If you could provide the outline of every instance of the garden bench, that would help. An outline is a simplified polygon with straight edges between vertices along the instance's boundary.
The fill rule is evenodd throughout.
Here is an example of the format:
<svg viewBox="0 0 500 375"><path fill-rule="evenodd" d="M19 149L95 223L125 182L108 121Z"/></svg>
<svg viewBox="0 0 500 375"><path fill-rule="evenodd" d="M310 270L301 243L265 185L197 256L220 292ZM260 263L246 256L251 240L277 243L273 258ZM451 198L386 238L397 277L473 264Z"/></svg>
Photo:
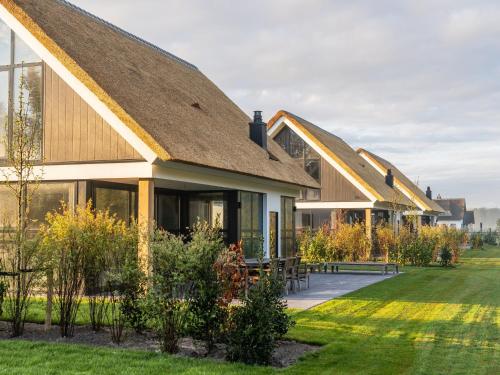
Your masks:
<svg viewBox="0 0 500 375"><path fill-rule="evenodd" d="M325 263L325 272L327 267L331 267L332 273L339 272L339 267L348 266L353 266L374 267L380 267L382 274L387 274L390 267L393 273L399 273L399 263L371 262L332 262L330 263Z"/></svg>

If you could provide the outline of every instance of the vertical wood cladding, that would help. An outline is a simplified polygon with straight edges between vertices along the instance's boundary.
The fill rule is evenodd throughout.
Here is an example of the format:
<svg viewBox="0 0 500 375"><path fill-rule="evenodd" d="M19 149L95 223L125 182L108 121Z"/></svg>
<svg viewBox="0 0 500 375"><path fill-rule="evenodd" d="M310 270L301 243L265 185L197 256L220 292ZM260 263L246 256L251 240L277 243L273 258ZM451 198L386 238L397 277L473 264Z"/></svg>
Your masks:
<svg viewBox="0 0 500 375"><path fill-rule="evenodd" d="M332 166L321 157L321 201L340 202L364 202L369 200L366 196L349 181Z"/></svg>
<svg viewBox="0 0 500 375"><path fill-rule="evenodd" d="M139 153L122 137L49 67L45 63L44 88L44 162L66 162L124 160L137 160L142 159Z"/></svg>

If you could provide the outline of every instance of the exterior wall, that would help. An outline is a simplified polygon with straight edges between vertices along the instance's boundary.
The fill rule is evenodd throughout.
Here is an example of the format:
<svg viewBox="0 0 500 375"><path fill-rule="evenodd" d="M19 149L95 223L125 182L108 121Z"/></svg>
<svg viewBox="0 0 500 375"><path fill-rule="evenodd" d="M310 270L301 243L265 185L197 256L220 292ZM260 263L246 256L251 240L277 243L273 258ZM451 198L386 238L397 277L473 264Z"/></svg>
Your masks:
<svg viewBox="0 0 500 375"><path fill-rule="evenodd" d="M339 172L323 158L321 158L321 201L327 202L365 202L370 201L365 195L350 182Z"/></svg>
<svg viewBox="0 0 500 375"><path fill-rule="evenodd" d="M461 229L463 226L463 221L460 220L456 221L438 220L437 225L440 226L444 225L445 226L449 227L453 227L453 226L458 229Z"/></svg>
<svg viewBox="0 0 500 375"><path fill-rule="evenodd" d="M44 66L44 106L43 149L44 163L91 161L138 160L142 159L138 152L123 138L99 115L45 63Z"/></svg>

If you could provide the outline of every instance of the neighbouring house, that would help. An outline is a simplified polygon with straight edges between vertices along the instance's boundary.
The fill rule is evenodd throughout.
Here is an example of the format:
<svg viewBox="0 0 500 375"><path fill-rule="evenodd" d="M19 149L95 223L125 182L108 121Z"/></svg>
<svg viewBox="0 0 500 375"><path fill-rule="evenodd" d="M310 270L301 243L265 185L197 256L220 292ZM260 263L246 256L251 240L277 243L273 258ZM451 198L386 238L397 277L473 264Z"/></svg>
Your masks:
<svg viewBox="0 0 500 375"><path fill-rule="evenodd" d="M466 200L464 198L444 199L439 196L435 200L436 203L443 208L444 211L445 212L438 216L437 220L437 224L443 226L451 227L459 229L464 229L468 228L469 224L473 224L474 220L473 214L467 214L466 204Z"/></svg>
<svg viewBox="0 0 500 375"><path fill-rule="evenodd" d="M425 193L403 173L395 166L388 161L364 149L361 148L357 150L358 154L375 168L383 176L387 175L388 171L394 176L394 186L406 197L414 204L409 211L404 213L404 218L410 215L413 217L417 216L420 220L417 220L417 226L426 225L435 225L438 216L445 212L436 202L432 200L432 191L428 186Z"/></svg>
<svg viewBox="0 0 500 375"><path fill-rule="evenodd" d="M465 212L464 217L463 228L469 230L467 231L472 231L474 230L475 220L475 215L473 210L470 210Z"/></svg>
<svg viewBox="0 0 500 375"><path fill-rule="evenodd" d="M139 224L152 227L153 223L173 233L183 233L199 219L220 224L225 240L230 243L242 240L246 257L255 257L262 246L268 255L289 256L295 252L294 223L295 199L303 188L315 189L319 186L280 146L268 137L260 112L255 113L253 121L195 66L65 1L59 0L0 0L0 117L7 125L0 133L6 147L0 148L1 170L8 173L10 168L5 162L14 123L13 117L16 106L16 83L22 73L28 79L31 101L29 119L43 129L37 142L41 150L37 168L44 175L31 209L33 219L43 222L46 212L58 208L62 200L70 207L86 204L90 199L96 209L108 209L122 219L137 218ZM0 187L0 209L3 215L15 215L16 208L9 196L8 188L4 185Z"/></svg>
<svg viewBox="0 0 500 375"><path fill-rule="evenodd" d="M320 188L306 188L297 202L297 210L296 221L298 230L305 228L317 229L325 225L333 227L338 219L351 223L356 221L365 222L370 234L374 225L381 222L388 222L396 226L401 224L401 214L412 206L411 201L394 187L393 175L383 176L368 162L340 138L289 112L283 110L278 112L268 122L268 133L286 152L296 160L298 165L302 168L320 184Z"/></svg>

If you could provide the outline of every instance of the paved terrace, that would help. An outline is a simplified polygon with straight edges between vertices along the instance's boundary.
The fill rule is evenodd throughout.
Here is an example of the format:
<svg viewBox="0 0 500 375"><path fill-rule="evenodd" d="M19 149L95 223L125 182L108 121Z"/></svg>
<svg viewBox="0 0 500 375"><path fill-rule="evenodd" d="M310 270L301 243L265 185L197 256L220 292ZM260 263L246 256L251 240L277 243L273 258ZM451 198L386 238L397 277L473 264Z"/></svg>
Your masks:
<svg viewBox="0 0 500 375"><path fill-rule="evenodd" d="M391 273L383 276L380 272L353 272L346 273L314 273L310 275L310 288L301 290L300 292L290 293L286 296L289 308L308 309L325 302L331 299L339 297L372 284L379 282L398 275Z"/></svg>

